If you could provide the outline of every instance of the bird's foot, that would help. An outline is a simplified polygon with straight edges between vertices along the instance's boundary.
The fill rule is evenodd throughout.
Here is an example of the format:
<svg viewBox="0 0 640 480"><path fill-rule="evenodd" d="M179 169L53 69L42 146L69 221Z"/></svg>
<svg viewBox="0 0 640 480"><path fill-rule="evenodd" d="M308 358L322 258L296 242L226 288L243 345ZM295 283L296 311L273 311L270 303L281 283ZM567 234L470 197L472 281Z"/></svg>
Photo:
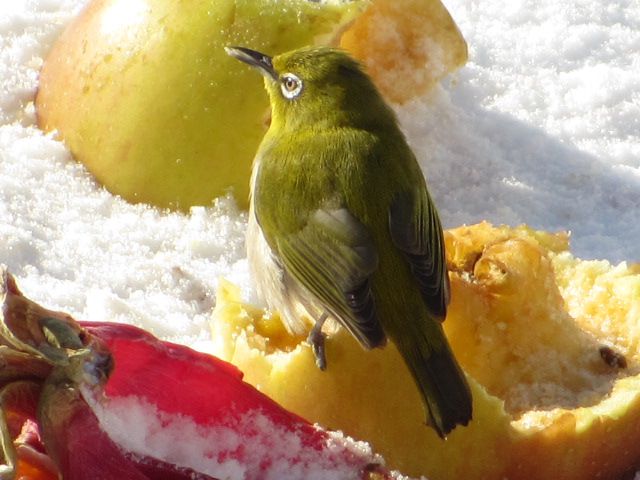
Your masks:
<svg viewBox="0 0 640 480"><path fill-rule="evenodd" d="M326 361L325 346L326 335L322 331L322 327L327 317L325 312L316 322L314 326L311 330L307 338L307 342L311 345L314 354L317 367L321 370L325 370L327 363Z"/></svg>

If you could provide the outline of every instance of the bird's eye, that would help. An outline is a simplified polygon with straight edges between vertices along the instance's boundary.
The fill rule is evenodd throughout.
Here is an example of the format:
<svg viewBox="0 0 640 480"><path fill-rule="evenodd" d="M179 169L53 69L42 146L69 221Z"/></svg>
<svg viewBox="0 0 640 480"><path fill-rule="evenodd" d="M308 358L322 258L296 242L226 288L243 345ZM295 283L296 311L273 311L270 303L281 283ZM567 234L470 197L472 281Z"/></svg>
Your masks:
<svg viewBox="0 0 640 480"><path fill-rule="evenodd" d="M281 79L281 91L285 98L292 99L298 96L302 89L302 82L297 76L293 74L288 73L283 75Z"/></svg>

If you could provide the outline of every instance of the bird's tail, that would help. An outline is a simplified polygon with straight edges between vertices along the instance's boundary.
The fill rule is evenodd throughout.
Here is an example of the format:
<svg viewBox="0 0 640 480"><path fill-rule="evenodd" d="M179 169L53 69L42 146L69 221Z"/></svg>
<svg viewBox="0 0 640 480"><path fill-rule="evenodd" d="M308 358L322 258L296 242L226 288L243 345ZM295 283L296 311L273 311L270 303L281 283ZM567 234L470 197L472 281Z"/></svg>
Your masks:
<svg viewBox="0 0 640 480"><path fill-rule="evenodd" d="M428 330L417 333L416 337L409 338L398 346L421 392L427 413L427 421L438 433L443 438L458 425L467 425L472 416L472 401L471 392L463 372L456 360L445 336L440 322L428 320Z"/></svg>

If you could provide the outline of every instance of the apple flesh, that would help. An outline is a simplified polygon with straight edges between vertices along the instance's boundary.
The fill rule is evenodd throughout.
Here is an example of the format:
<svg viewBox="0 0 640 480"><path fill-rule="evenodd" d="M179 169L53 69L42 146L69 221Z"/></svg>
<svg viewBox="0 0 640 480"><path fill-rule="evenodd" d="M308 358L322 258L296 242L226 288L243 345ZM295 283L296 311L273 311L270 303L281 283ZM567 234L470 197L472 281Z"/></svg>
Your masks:
<svg viewBox="0 0 640 480"><path fill-rule="evenodd" d="M94 0L64 32L54 46L42 68L36 104L39 126L46 131L56 130L72 152L107 189L131 202L145 202L161 207L187 209L193 205L206 205L231 188L241 206L246 206L252 158L264 133L264 119L269 105L260 76L225 54L223 46L242 45L270 53L281 52L320 41L319 37L330 37L358 14L365 4L361 1L322 3L305 0L196 0L186 3L179 0Z"/></svg>
<svg viewBox="0 0 640 480"><path fill-rule="evenodd" d="M440 0L375 0L349 27L340 38L340 46L359 59L387 99L397 103L403 103L427 92L445 76L464 65L468 57L467 44L450 14Z"/></svg>

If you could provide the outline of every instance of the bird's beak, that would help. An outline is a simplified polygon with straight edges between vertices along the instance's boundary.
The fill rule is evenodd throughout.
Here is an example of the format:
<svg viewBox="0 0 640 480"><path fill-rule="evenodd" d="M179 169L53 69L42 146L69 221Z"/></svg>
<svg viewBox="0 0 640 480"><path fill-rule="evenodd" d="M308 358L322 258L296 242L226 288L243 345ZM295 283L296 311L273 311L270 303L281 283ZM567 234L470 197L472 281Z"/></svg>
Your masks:
<svg viewBox="0 0 640 480"><path fill-rule="evenodd" d="M263 75L277 81L278 76L273 66L271 57L262 53L243 47L238 47L235 46L231 47L224 47L227 54L251 66L258 68Z"/></svg>

